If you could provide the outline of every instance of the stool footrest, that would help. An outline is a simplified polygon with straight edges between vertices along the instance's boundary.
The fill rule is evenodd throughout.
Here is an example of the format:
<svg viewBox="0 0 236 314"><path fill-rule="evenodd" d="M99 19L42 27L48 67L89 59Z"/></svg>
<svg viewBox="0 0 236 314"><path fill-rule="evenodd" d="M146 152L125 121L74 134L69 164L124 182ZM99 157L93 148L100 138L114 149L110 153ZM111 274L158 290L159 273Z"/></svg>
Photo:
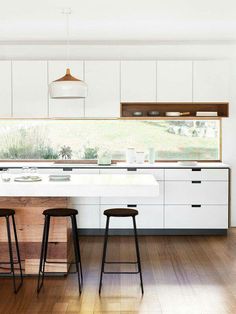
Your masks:
<svg viewBox="0 0 236 314"><path fill-rule="evenodd" d="M76 264L76 262L66 262L52 261L47 261L46 259L45 263L52 264L65 264L69 265Z"/></svg>
<svg viewBox="0 0 236 314"><path fill-rule="evenodd" d="M135 272L102 272L105 274L137 274L141 272L139 271Z"/></svg>
<svg viewBox="0 0 236 314"><path fill-rule="evenodd" d="M104 264L138 264L138 261L134 262L126 261L110 261L108 262L104 262Z"/></svg>

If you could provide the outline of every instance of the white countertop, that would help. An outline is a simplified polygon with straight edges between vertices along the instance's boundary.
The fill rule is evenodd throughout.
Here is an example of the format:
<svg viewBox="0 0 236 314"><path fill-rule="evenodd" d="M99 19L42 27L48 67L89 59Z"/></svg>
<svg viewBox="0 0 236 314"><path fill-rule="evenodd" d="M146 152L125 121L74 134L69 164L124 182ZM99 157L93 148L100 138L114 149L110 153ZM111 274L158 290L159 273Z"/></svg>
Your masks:
<svg viewBox="0 0 236 314"><path fill-rule="evenodd" d="M157 197L159 194L159 184L152 175L141 174L137 175L121 174L71 174L71 181L65 182L51 182L48 175L40 175L43 181L29 183L21 182L14 182L14 177L18 176L20 175L11 175L11 182L3 182L0 178L0 196L3 197L75 197L126 197L124 196L131 197Z"/></svg>
<svg viewBox="0 0 236 314"><path fill-rule="evenodd" d="M219 162L200 162L195 166L183 166L176 162L158 162L151 164L147 163L141 164L134 163L130 164L123 162L119 162L110 166L99 166L96 164L78 164L70 163L72 164L67 163L63 164L62 163L46 162L18 162L13 161L11 162L0 162L0 168L17 168L26 167L49 168L108 168L106 169L113 168L155 168L192 168L196 167L201 168L229 168L229 165Z"/></svg>

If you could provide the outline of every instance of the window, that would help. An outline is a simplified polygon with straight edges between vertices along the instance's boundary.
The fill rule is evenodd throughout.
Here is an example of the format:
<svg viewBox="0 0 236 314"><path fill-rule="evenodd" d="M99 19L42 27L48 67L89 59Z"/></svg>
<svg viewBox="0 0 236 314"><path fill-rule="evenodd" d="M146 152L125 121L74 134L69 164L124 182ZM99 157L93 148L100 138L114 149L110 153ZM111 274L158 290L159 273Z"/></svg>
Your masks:
<svg viewBox="0 0 236 314"><path fill-rule="evenodd" d="M0 132L1 136L0 147L0 159L61 159L65 158L72 159L96 159L98 151L107 150L112 154L112 158L116 160L125 160L126 147L133 147L139 150L147 152L150 147L156 148L156 160L220 160L220 135L221 129L219 120L127 120L16 120L0 120Z"/></svg>

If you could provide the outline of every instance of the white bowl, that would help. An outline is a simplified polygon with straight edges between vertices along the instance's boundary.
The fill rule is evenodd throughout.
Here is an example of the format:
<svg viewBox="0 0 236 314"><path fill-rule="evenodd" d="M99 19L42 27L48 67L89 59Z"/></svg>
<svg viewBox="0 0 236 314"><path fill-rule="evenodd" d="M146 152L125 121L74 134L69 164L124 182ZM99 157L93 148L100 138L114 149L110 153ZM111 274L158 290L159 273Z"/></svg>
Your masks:
<svg viewBox="0 0 236 314"><path fill-rule="evenodd" d="M191 166L192 167L197 166L198 162L196 161L178 161L178 164L181 166Z"/></svg>

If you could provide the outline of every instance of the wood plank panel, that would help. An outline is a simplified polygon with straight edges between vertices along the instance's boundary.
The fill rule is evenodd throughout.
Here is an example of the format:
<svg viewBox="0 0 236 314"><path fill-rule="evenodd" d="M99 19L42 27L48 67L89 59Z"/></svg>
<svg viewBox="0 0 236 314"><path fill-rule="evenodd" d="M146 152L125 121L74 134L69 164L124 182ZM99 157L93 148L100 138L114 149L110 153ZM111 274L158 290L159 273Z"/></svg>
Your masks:
<svg viewBox="0 0 236 314"><path fill-rule="evenodd" d="M20 225L19 223L16 227L17 231L18 241L23 242L41 242L42 240L43 229L43 225ZM67 242L67 225L50 225L49 238L49 242ZM0 230L0 242L4 242L7 241L7 235L6 228L4 225ZM12 241L14 241L14 234L12 229L11 227L11 231Z"/></svg>
<svg viewBox="0 0 236 314"><path fill-rule="evenodd" d="M15 210L15 217L18 239L20 246L21 259L23 260L25 274L36 274L38 270L38 260L40 255L40 251L44 224L44 215L41 213L48 208L63 208L67 207L68 198L58 197L55 198L51 197L18 197L14 198L6 197L0 197L0 208L11 208ZM71 222L66 218L52 218L51 220L49 236L49 243L48 259L54 259L68 261L68 255L70 251L68 241L71 231L69 228ZM0 254L1 258L8 259L8 254L6 226L5 217L0 220ZM66 265L55 264L48 266L48 269L53 272L67 271L68 266ZM14 242L13 228L11 228L11 234L13 242Z"/></svg>

